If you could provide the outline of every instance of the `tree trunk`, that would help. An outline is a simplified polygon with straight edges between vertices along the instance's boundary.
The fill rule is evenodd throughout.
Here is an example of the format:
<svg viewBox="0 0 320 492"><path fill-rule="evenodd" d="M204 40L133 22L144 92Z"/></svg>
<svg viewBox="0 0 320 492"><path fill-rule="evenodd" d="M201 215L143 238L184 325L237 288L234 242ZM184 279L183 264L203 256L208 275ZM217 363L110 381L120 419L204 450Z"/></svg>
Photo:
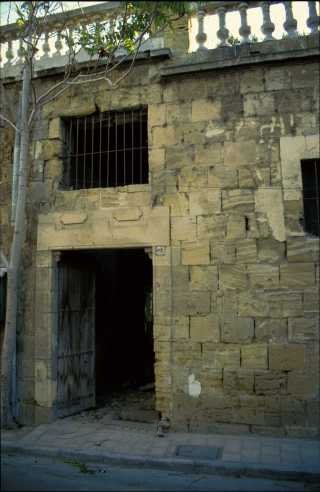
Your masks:
<svg viewBox="0 0 320 492"><path fill-rule="evenodd" d="M23 71L21 101L21 114L20 127L21 131L19 168L18 173L18 190L14 225L13 238L11 248L9 265L7 275L7 292L6 315L5 329L2 352L1 371L2 386L1 397L1 427L11 427L14 423L13 409L15 406L13 399L13 384L17 383L13 380L15 357L17 325L17 319L19 287L19 272L21 272L21 267L22 251L25 239L26 226L25 221L26 197L30 133L28 122L29 103L31 90L31 67L26 60Z"/></svg>

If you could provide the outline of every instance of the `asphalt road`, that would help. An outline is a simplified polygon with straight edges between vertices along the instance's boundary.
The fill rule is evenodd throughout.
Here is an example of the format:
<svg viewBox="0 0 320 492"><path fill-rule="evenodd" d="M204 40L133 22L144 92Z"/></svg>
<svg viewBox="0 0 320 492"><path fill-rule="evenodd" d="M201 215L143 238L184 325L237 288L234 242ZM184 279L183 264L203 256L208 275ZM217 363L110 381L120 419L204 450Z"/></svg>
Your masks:
<svg viewBox="0 0 320 492"><path fill-rule="evenodd" d="M315 490L314 485L310 488L301 483L290 481L280 481L241 477L237 478L216 476L201 474L187 474L179 472L150 469L142 469L102 464L86 464L73 460L28 456L4 453L2 457L1 470L1 491L8 491L19 490L23 491L76 490L107 490L119 491L123 490L162 491L207 491L292 491Z"/></svg>

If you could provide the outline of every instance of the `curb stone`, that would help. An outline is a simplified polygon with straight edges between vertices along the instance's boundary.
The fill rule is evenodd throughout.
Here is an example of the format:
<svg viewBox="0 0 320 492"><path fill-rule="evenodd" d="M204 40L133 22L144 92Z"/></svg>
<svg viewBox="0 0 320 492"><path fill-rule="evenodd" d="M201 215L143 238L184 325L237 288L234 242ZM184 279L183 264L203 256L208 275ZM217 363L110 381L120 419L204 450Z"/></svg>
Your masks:
<svg viewBox="0 0 320 492"><path fill-rule="evenodd" d="M58 458L75 459L93 463L145 467L149 467L157 469L170 470L192 473L205 473L209 475L238 476L243 476L255 478L259 478L283 480L292 480L305 481L315 483L320 483L320 469L313 467L307 470L301 467L279 466L268 466L260 464L246 464L227 462L221 460L217 460L213 462L208 460L193 460L182 458L158 458L142 455L132 455L121 453L98 453L93 449L84 451L80 449L71 450L59 448L36 447L25 445L19 445L8 442L1 442L2 453L30 454L34 456L44 456L54 458Z"/></svg>

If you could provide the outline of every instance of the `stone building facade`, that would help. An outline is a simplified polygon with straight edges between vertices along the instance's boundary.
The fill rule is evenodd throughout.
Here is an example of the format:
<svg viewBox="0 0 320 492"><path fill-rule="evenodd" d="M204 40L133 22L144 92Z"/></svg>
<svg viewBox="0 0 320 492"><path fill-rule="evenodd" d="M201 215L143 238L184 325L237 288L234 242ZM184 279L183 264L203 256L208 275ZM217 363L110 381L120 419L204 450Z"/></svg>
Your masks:
<svg viewBox="0 0 320 492"><path fill-rule="evenodd" d="M63 252L79 250L138 249L145 251L152 262L153 330L156 410L169 418L173 429L212 432L247 432L297 436L319 435L319 238L305 230L301 161L319 166L319 66L316 56L319 52L317 34L301 38L246 45L187 54L168 43L174 56L170 58L164 49L140 60L132 73L115 92L101 82L74 87L44 107L33 131L27 214L28 231L24 257L17 352L18 393L20 418L24 422L42 422L56 418L55 407L58 392L57 373L58 291L56 271ZM61 182L64 165L63 123L67 118L89 116L97 112L128 111L142 107L147 108L148 154L148 183L72 190L62 189ZM2 129L0 192L1 216L1 249L9 256L13 133L8 127ZM37 85L46 87L60 78L59 71L50 76L45 71L37 75ZM16 80L5 80L7 90L16 93Z"/></svg>

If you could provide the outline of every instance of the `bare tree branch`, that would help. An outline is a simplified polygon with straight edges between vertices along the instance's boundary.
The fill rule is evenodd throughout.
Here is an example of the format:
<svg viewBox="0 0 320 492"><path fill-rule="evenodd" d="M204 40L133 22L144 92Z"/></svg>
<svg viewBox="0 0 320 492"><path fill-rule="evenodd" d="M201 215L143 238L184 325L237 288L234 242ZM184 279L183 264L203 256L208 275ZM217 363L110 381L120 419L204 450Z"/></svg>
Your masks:
<svg viewBox="0 0 320 492"><path fill-rule="evenodd" d="M15 131L20 132L20 131L16 125L10 120L0 113L0 118L9 124Z"/></svg>

